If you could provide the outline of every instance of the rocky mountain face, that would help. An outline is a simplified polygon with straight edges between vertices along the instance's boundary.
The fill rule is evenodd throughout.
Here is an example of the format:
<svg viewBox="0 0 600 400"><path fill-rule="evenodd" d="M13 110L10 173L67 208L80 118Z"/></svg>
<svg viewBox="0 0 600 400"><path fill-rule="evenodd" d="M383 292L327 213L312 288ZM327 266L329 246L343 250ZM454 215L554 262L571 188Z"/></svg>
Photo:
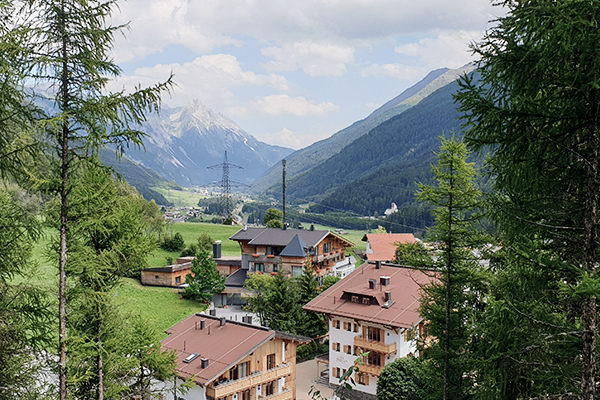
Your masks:
<svg viewBox="0 0 600 400"><path fill-rule="evenodd" d="M183 186L205 185L221 179L222 170L218 168L211 170L206 168L223 162L225 150L227 151L229 162L240 166L244 169L231 168L231 180L248 184L260 176L270 167L292 152L292 149L269 145L258 140L244 131L232 121L223 115L212 111L201 101L195 100L180 108L163 107L160 115L151 115L141 129L149 135L144 141L145 149L128 149L125 153L131 159L158 173L167 180L172 180Z"/></svg>

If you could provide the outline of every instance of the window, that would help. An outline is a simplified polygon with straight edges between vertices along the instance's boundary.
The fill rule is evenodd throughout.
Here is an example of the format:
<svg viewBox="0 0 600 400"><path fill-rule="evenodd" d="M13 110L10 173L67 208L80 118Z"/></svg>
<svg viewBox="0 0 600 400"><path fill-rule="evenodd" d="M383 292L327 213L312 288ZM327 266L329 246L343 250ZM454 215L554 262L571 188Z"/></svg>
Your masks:
<svg viewBox="0 0 600 400"><path fill-rule="evenodd" d="M333 368L332 369L332 375L336 378L340 378L340 369L339 367L335 367Z"/></svg>
<svg viewBox="0 0 600 400"><path fill-rule="evenodd" d="M343 322L344 331L345 330L349 330L348 325L349 327L349 323L347 322Z"/></svg>
<svg viewBox="0 0 600 400"><path fill-rule="evenodd" d="M347 370L346 369L342 369L342 376L346 375Z"/></svg>
<svg viewBox="0 0 600 400"><path fill-rule="evenodd" d="M358 323L357 325L355 322L354 327L354 332L357 333L358 333L359 329Z"/></svg>
<svg viewBox="0 0 600 400"><path fill-rule="evenodd" d="M292 273L294 278L295 278L299 277L302 273L302 267L300 266L293 266L292 269Z"/></svg>
<svg viewBox="0 0 600 400"><path fill-rule="evenodd" d="M340 327L340 321L338 320L333 320L332 322L332 326L337 329L341 328Z"/></svg>
<svg viewBox="0 0 600 400"><path fill-rule="evenodd" d="M248 372L249 364L250 363L246 362L238 365L238 374L240 379L245 377L248 376Z"/></svg>
<svg viewBox="0 0 600 400"><path fill-rule="evenodd" d="M370 298L368 297L363 297L362 302L362 303L366 305L370 305L371 303Z"/></svg>
<svg viewBox="0 0 600 400"><path fill-rule="evenodd" d="M267 369L269 370L275 368L276 364L276 361L275 354L269 354L271 355L267 355Z"/></svg>
<svg viewBox="0 0 600 400"><path fill-rule="evenodd" d="M366 364L368 365L377 366L381 366L381 354L373 351L370 351L367 357Z"/></svg>
<svg viewBox="0 0 600 400"><path fill-rule="evenodd" d="M254 271L257 272L264 272L264 264L262 263L254 263L254 267L255 267Z"/></svg>
<svg viewBox="0 0 600 400"><path fill-rule="evenodd" d="M344 352L347 354L351 354L351 352L352 346L350 345L344 345Z"/></svg>
<svg viewBox="0 0 600 400"><path fill-rule="evenodd" d="M335 351L340 351L340 343L332 343L332 349Z"/></svg>
<svg viewBox="0 0 600 400"><path fill-rule="evenodd" d="M364 328L363 330L365 338L372 341L379 342L381 341L381 330L378 328L370 327L366 327L366 331Z"/></svg>
<svg viewBox="0 0 600 400"><path fill-rule="evenodd" d="M367 386L369 385L369 378L367 374L361 373L360 372L356 374L356 382L359 384Z"/></svg>
<svg viewBox="0 0 600 400"><path fill-rule="evenodd" d="M242 392L241 395L241 400L251 400L250 394L250 390L249 389L247 390Z"/></svg>
<svg viewBox="0 0 600 400"><path fill-rule="evenodd" d="M275 382L277 381L272 381L266 384L265 385L265 396L269 396L274 394L275 392Z"/></svg>
<svg viewBox="0 0 600 400"><path fill-rule="evenodd" d="M277 272L278 270L278 264L273 264L273 272Z"/></svg>
<svg viewBox="0 0 600 400"><path fill-rule="evenodd" d="M356 356L360 355L360 348L359 348L355 346L354 349L354 353L352 354Z"/></svg>
<svg viewBox="0 0 600 400"><path fill-rule="evenodd" d="M181 277L176 277L175 279L175 283L177 284L181 283Z"/></svg>
<svg viewBox="0 0 600 400"><path fill-rule="evenodd" d="M356 303L360 303L360 297L356 295L352 295L351 298L351 302Z"/></svg>
<svg viewBox="0 0 600 400"><path fill-rule="evenodd" d="M323 245L324 253L330 253L331 251L331 243L326 243Z"/></svg>

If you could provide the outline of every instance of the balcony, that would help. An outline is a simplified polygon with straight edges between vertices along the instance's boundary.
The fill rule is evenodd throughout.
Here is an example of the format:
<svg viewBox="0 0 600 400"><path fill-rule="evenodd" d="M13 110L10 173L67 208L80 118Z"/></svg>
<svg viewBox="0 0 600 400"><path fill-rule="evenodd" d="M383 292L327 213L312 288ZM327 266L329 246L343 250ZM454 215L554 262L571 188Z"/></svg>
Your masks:
<svg viewBox="0 0 600 400"><path fill-rule="evenodd" d="M377 366L369 365L365 364L365 365L356 364L356 365L361 373L363 373L376 376L380 376L381 373L384 367L382 366Z"/></svg>
<svg viewBox="0 0 600 400"><path fill-rule="evenodd" d="M207 387L206 392L207 396L215 399L231 395L235 393L243 391L264 383L286 376L291 375L292 371L292 364L283 364L275 368L265 371L256 371L248 376L240 379L227 381L213 386ZM288 397L274 397L270 396L268 398L278 400L288 399ZM283 395L287 392L283 392L273 396ZM292 398L290 393L290 399Z"/></svg>
<svg viewBox="0 0 600 400"><path fill-rule="evenodd" d="M293 394L291 389L288 389L284 388L282 392L268 396L257 396L258 400L292 400L293 398Z"/></svg>
<svg viewBox="0 0 600 400"><path fill-rule="evenodd" d="M397 351L397 347L395 342L390 344L386 344L382 342L373 341L366 339L361 336L355 336L354 341L354 346L359 347L365 351L373 351L384 354L389 355L395 355Z"/></svg>

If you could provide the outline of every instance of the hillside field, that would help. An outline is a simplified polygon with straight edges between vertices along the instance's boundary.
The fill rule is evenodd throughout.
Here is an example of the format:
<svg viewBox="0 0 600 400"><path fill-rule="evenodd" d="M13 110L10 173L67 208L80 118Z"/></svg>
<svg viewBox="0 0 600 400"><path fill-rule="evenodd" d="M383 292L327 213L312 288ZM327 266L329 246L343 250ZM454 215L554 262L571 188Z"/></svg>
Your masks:
<svg viewBox="0 0 600 400"><path fill-rule="evenodd" d="M126 278L114 292L116 302L127 313L140 314L150 320L161 333L180 320L191 314L202 311L206 306L194 301L181 299L179 294L175 290L168 288L142 286L138 280ZM173 223L168 225L167 234L181 233L187 246L195 242L202 232L205 232L215 240L222 240L222 255L240 255L239 243L231 241L229 237L236 233L241 227L214 224L196 223ZM56 263L49 262L46 255L51 241L57 234L51 230L46 229L43 236L33 249L34 264L32 277L27 278L31 283L38 284L47 288L52 292L56 292L58 277ZM179 252L168 252L158 248L148 258L149 266L158 267L167 265L166 258L171 256L174 260L179 256ZM365 250L366 244L361 241L365 231L349 231L344 237L353 242L357 248ZM327 227L315 225L315 229L328 229Z"/></svg>

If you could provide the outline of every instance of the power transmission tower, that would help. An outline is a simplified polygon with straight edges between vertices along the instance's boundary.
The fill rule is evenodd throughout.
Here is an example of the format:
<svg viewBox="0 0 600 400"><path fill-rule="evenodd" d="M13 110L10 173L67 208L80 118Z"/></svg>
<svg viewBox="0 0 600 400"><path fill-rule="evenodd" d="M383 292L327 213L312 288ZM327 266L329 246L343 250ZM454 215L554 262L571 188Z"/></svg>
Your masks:
<svg viewBox="0 0 600 400"><path fill-rule="evenodd" d="M241 166L229 163L228 160L227 151L225 151L224 159L223 163L214 165L206 168L213 169L222 168L222 180L219 182L214 182L213 185L221 187L221 192L219 200L219 204L220 210L219 214L224 220L232 218L233 206L231 198L231 187L249 186L241 183L230 181L230 168L244 169Z"/></svg>

